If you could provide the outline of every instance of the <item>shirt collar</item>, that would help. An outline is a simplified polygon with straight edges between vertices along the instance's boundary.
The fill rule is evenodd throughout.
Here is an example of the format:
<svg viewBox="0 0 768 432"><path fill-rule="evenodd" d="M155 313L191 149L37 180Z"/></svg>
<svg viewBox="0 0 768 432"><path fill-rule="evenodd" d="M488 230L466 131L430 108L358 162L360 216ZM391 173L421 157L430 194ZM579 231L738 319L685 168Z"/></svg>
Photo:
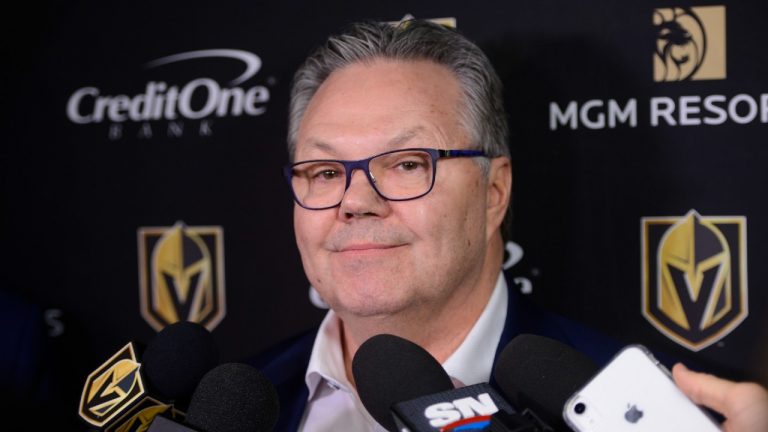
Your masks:
<svg viewBox="0 0 768 432"><path fill-rule="evenodd" d="M312 400L317 388L323 381L327 381L329 385L351 393L352 387L346 376L342 349L341 332L341 324L340 320L333 310L329 310L320 326L313 348L305 377L305 381L309 392L308 400Z"/></svg>
<svg viewBox="0 0 768 432"><path fill-rule="evenodd" d="M482 313L460 346L442 365L449 376L465 385L469 385L489 381L498 342L506 321L508 295L506 282L502 272L500 273L491 296ZM325 381L329 385L351 394L353 388L346 376L343 359L340 320L333 310L330 310L321 324L312 351L305 378L305 382L309 391L308 400L312 400L319 385Z"/></svg>
<svg viewBox="0 0 768 432"><path fill-rule="evenodd" d="M442 365L450 377L458 380L465 385L470 385L489 381L499 340L503 331L506 318L508 297L507 286L503 273L500 273L489 301L475 324L459 347Z"/></svg>

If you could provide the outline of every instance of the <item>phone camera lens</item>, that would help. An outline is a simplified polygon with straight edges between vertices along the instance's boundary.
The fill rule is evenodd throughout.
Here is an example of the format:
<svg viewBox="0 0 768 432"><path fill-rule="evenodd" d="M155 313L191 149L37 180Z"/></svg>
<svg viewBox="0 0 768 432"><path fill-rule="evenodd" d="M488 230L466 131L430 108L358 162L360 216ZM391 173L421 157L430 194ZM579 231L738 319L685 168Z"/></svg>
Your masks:
<svg viewBox="0 0 768 432"><path fill-rule="evenodd" d="M574 411L578 414L583 414L586 410L586 406L584 403L580 402L574 405Z"/></svg>

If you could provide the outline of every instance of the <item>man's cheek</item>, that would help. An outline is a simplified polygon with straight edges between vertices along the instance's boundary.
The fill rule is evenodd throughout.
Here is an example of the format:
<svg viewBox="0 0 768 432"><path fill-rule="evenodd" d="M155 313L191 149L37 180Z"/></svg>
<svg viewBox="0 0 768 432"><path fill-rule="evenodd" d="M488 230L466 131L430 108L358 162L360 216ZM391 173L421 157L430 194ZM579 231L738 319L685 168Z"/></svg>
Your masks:
<svg viewBox="0 0 768 432"><path fill-rule="evenodd" d="M294 216L294 230L297 243L300 249L304 249L312 244L313 234L317 235L318 229L312 226L311 219L307 218L307 216L300 213Z"/></svg>

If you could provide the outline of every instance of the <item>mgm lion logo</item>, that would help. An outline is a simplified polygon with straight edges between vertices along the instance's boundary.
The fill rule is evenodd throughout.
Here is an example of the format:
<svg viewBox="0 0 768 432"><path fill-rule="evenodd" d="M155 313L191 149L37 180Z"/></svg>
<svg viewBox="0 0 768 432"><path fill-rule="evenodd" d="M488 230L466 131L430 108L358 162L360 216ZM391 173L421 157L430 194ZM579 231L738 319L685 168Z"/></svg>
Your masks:
<svg viewBox="0 0 768 432"><path fill-rule="evenodd" d="M682 7L658 9L654 10L653 23L656 36L654 59L654 80L658 82L663 81L676 81L722 79L726 78L725 49L725 6L707 6L705 7Z"/></svg>

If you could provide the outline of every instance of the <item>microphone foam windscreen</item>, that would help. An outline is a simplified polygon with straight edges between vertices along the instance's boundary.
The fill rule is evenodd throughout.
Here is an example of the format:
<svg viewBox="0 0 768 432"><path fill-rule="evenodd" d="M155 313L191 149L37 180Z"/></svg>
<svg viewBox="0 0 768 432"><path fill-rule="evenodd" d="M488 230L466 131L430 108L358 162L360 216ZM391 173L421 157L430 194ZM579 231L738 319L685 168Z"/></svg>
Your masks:
<svg viewBox="0 0 768 432"><path fill-rule="evenodd" d="M170 401L187 400L204 374L218 364L218 351L212 336L206 328L199 324L186 321L180 321L167 326L158 333L149 343L142 357L142 366L152 390Z"/></svg>
<svg viewBox="0 0 768 432"><path fill-rule="evenodd" d="M381 334L370 338L360 346L353 359L352 369L357 391L364 406L375 420L389 431L397 431L391 412L392 405L426 395L453 389L452 381L438 361L419 345L405 339L390 334Z"/></svg>
<svg viewBox="0 0 768 432"><path fill-rule="evenodd" d="M238 363L226 363L213 369L205 375L193 393L185 422L196 429L206 432L249 432L272 431L276 423L279 412L278 396L273 385L257 370L249 365Z"/></svg>
<svg viewBox="0 0 768 432"><path fill-rule="evenodd" d="M495 373L496 380L508 399L520 410L529 408L551 426L558 430L568 430L562 418L562 411L566 401L577 389L585 384L599 369L594 362L583 354L562 343L545 337L528 334L521 334L513 339L504 349L497 362Z"/></svg>

